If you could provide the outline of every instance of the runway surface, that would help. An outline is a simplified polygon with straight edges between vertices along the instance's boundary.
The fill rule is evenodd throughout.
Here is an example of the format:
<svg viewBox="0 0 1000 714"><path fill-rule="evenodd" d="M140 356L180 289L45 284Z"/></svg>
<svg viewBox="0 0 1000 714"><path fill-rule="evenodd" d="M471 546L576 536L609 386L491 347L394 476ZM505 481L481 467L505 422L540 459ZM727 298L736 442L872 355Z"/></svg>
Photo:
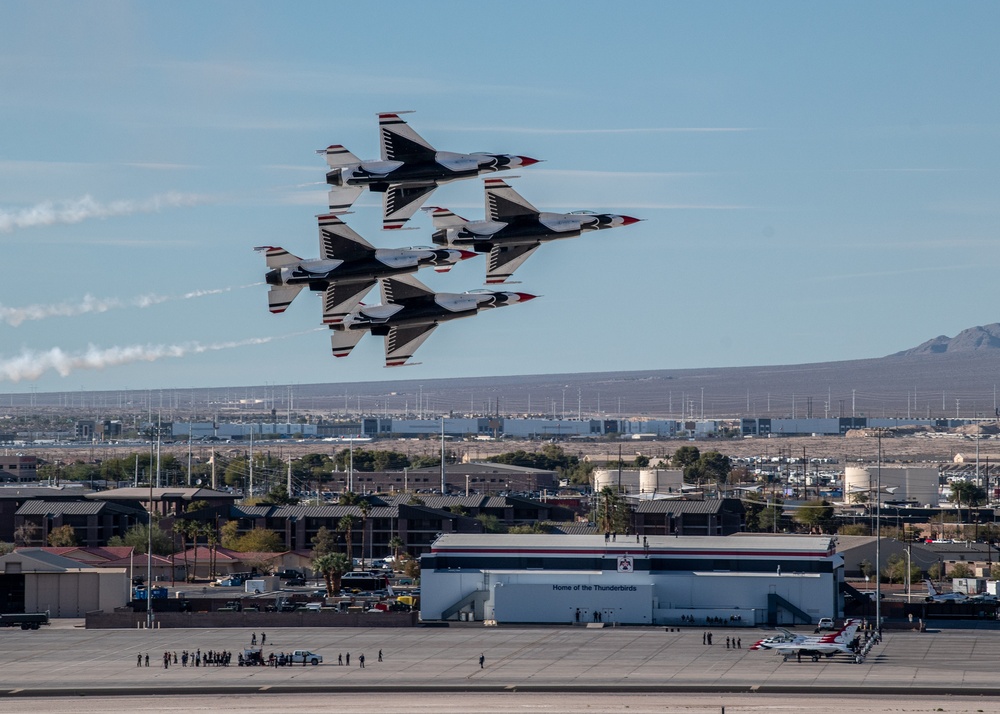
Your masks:
<svg viewBox="0 0 1000 714"><path fill-rule="evenodd" d="M307 648L325 658L322 665L286 667L162 667L163 651L231 650L234 654L250 643L250 629L86 630L60 620L54 626L37 631L0 630L0 712L39 712L65 709L69 695L74 713L142 711L273 711L278 707L328 708L332 692L339 702L371 705L373 696L382 711L433 712L472 711L486 707L491 712L551 711L712 712L796 711L854 713L891 711L1000 712L1000 683L995 674L1000 655L1000 633L989 631L889 632L862 665L842 655L819 661L785 662L775 653L747 649L764 631L713 629L715 645L702 645L701 628L669 633L660 628L485 628L481 626L391 629L309 628L268 631L265 653ZM725 649L725 637L741 637L742 649ZM149 652L150 667L136 667L136 655ZM338 655L350 652L352 666L337 666ZM361 653L366 655L366 668L357 665ZM376 661L381 648L385 661Z"/></svg>

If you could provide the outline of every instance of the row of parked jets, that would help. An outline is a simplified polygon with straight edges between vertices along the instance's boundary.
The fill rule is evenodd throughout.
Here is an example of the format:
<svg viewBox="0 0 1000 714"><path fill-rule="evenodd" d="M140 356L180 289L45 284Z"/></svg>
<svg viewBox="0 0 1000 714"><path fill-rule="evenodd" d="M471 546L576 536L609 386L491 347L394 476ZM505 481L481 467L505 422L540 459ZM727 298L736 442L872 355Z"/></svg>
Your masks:
<svg viewBox="0 0 1000 714"><path fill-rule="evenodd" d="M514 273L543 243L578 236L586 232L629 225L640 220L629 216L588 212L556 213L540 211L501 179L485 178L485 219L469 221L442 207L428 207L434 227L433 247L375 248L340 219L365 190L383 193L383 230L401 229L439 185L535 164L538 160L525 156L483 153L461 154L436 150L401 119L398 113L380 113L381 160L362 161L340 144L321 150L328 165L329 213L317 217L321 257L305 260L276 245L256 248L266 256L269 309L273 313L284 312L303 288L322 294L322 322L332 330L331 340L334 357L346 357L366 333L384 336L386 367L409 365L415 351L442 321L474 316L483 310L526 302L538 296L521 292L479 289L461 293L435 292L412 276L423 267L446 273L460 261L488 253L485 283L489 285L508 284ZM360 302L377 283L380 288L382 304L368 306Z"/></svg>
<svg viewBox="0 0 1000 714"><path fill-rule="evenodd" d="M848 619L839 630L818 636L804 635L796 635L786 630L782 630L782 634L757 641L749 649L754 650L772 650L781 654L785 660L794 656L798 657L805 656L809 657L814 661L818 661L821 656L831 657L837 654L848 654L858 662L859 653L855 637L860 623L856 620Z"/></svg>

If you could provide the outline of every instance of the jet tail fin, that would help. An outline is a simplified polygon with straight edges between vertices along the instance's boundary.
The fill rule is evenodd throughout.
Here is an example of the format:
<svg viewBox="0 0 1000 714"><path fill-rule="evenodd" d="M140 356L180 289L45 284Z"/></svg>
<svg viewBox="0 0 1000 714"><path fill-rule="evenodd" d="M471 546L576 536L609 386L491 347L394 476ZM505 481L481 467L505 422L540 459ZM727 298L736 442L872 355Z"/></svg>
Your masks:
<svg viewBox="0 0 1000 714"><path fill-rule="evenodd" d="M406 275L379 279L383 304L393 304L410 299L425 297L433 297L435 293L422 283L412 276Z"/></svg>
<svg viewBox="0 0 1000 714"><path fill-rule="evenodd" d="M434 228L437 229L461 227L469 223L466 219L458 215L446 208L429 206L421 209L430 213L432 218Z"/></svg>
<svg viewBox="0 0 1000 714"><path fill-rule="evenodd" d="M432 160L436 152L434 148L420 136L402 119L398 115L405 112L379 113L379 121L381 144L381 160L407 161L422 160Z"/></svg>
<svg viewBox="0 0 1000 714"><path fill-rule="evenodd" d="M934 587L931 580L927 579L925 582L927 586L928 592L928 596L932 597L940 594Z"/></svg>
<svg viewBox="0 0 1000 714"><path fill-rule="evenodd" d="M270 246L261 246L254 249L258 251L265 251L266 266L271 269L277 269L302 262L301 258L291 253L280 247Z"/></svg>
<svg viewBox="0 0 1000 714"><path fill-rule="evenodd" d="M342 145L332 145L323 150L319 150L319 153L324 153L327 163L330 168L338 168L349 165L362 163L360 159Z"/></svg>
<svg viewBox="0 0 1000 714"><path fill-rule="evenodd" d="M332 354L336 357L347 357L367 331L359 330L348 330L334 330L331 335Z"/></svg>

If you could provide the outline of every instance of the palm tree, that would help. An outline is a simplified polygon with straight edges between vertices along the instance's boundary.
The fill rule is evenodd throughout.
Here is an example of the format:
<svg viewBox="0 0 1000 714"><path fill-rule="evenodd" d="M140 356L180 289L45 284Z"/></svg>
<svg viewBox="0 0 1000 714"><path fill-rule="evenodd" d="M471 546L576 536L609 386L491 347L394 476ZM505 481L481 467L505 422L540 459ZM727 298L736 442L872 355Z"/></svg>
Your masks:
<svg viewBox="0 0 1000 714"><path fill-rule="evenodd" d="M398 536L393 536L390 540L388 544L392 550L392 552L394 563L398 561L399 555L399 551L404 545L403 540Z"/></svg>
<svg viewBox="0 0 1000 714"><path fill-rule="evenodd" d="M326 586L327 596L331 597L340 592L341 588L341 577L349 569L351 562L344 553L329 553L314 558L312 562L313 568L323 575Z"/></svg>
<svg viewBox="0 0 1000 714"><path fill-rule="evenodd" d="M211 578L214 578L216 574L216 562L217 550L219 543L219 539L218 534L215 528L212 524L206 524L206 528L205 532L208 545L210 549L210 565L209 569Z"/></svg>
<svg viewBox="0 0 1000 714"><path fill-rule="evenodd" d="M345 533L347 555L351 565L351 570L353 570L352 530L355 523L355 518L350 515L344 515L339 521L337 527L337 531Z"/></svg>
<svg viewBox="0 0 1000 714"><path fill-rule="evenodd" d="M184 519L176 519L173 524L173 532L180 535L182 552L183 552L185 572L185 581L189 580L189 575L187 542L187 538L191 523Z"/></svg>
<svg viewBox="0 0 1000 714"><path fill-rule="evenodd" d="M363 539L362 546L362 570L365 570L365 557L368 534L367 529L368 517L370 512L371 506L370 502L366 500L362 500L359 504L362 520L362 535Z"/></svg>
<svg viewBox="0 0 1000 714"><path fill-rule="evenodd" d="M193 540L194 563L192 575L188 579L191 583L197 578L198 559L198 544L199 538L204 532L202 523L191 521L188 526L188 534Z"/></svg>

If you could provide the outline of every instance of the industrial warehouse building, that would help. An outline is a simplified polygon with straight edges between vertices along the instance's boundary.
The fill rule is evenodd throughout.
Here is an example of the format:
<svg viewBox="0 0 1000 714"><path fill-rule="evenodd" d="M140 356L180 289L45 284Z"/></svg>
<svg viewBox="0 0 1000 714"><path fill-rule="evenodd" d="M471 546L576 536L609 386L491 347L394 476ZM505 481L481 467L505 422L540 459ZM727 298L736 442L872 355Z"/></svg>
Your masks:
<svg viewBox="0 0 1000 714"><path fill-rule="evenodd" d="M657 625L724 622L736 626L814 623L822 617L839 617L842 611L843 559L829 536L742 536L738 538L687 536L654 536L638 542L630 536L578 535L517 535L453 534L440 536L421 560L422 616L424 620L475 619L511 623L611 623Z"/></svg>

